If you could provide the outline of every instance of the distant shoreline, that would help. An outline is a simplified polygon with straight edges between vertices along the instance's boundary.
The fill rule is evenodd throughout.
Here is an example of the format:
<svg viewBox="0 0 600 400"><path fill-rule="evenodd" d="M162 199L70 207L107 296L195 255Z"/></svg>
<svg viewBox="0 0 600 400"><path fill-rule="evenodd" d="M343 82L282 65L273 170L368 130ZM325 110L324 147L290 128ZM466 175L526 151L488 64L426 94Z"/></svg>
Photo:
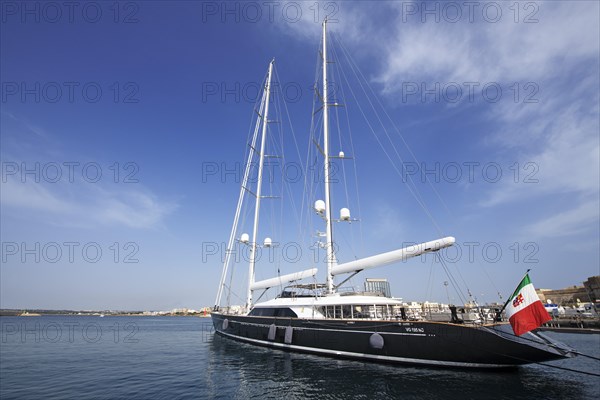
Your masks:
<svg viewBox="0 0 600 400"><path fill-rule="evenodd" d="M206 317L211 316L209 312L172 312L136 311L92 311L88 310L84 311L74 310L56 310L34 309L0 309L0 317L5 316L9 316L13 317L18 316L28 317L53 315L84 316L130 316L148 317L163 316L189 316Z"/></svg>

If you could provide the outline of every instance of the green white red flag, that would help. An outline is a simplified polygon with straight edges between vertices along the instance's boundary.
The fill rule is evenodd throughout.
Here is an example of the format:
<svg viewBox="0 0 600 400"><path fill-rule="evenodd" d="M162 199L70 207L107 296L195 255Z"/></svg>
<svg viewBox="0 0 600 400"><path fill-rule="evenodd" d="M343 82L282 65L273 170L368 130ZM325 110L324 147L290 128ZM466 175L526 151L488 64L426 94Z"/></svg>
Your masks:
<svg viewBox="0 0 600 400"><path fill-rule="evenodd" d="M506 309L506 316L508 317L515 334L519 336L540 326L545 322L552 319L537 295L527 273L508 302Z"/></svg>

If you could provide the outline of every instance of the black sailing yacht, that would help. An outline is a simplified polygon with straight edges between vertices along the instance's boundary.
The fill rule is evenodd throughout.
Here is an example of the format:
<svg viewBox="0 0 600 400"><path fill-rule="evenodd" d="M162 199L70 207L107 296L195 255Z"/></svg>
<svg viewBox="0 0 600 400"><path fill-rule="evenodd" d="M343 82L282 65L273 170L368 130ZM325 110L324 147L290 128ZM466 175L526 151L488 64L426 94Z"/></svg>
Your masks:
<svg viewBox="0 0 600 400"><path fill-rule="evenodd" d="M322 91L319 95L322 103L323 139L317 145L323 158L324 199L314 202L314 210L325 222L324 243L327 270L325 283L315 283L316 268L260 281L254 280L258 247L257 242L258 224L262 194L262 182L273 66L274 60L270 63L245 170L214 309L211 315L215 330L219 335L253 344L277 349L310 353L328 356L384 362L435 366L493 368L540 362L574 356L572 350L540 333L530 332L520 336L514 334L508 322L484 318L470 323L457 315L456 308L436 319L410 319L403 301L373 293L340 291L340 286L357 273L368 269L399 262L424 254L437 251L453 245L456 240L451 236L339 264L334 251L333 221L351 221L349 209L341 209L339 219L334 219L331 210L329 172L331 158L345 158L342 152L337 156L331 156L328 129L328 109L335 105L328 96L327 53L327 19L322 23L322 48L320 52L322 67ZM230 289L226 281L228 269L232 256L232 249L236 242L248 246L250 254L246 303L238 308L220 306L223 292ZM252 239L248 234L236 235L244 198L249 194L254 195L255 201ZM288 285L276 299L260 302L254 302L254 292ZM258 175L255 191L249 189L250 164L258 157ZM339 284L334 284L334 276L351 274ZM273 244L268 237L262 246L269 247ZM311 279L312 283L297 283L305 279Z"/></svg>

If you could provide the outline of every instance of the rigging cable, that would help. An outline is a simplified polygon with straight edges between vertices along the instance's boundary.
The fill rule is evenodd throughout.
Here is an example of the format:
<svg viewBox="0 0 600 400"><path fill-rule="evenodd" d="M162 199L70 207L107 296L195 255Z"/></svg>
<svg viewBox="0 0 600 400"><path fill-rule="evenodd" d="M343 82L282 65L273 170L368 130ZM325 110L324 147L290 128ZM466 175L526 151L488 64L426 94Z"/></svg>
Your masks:
<svg viewBox="0 0 600 400"><path fill-rule="evenodd" d="M359 217L362 215L360 201L358 178L358 174L356 162L356 152L354 147L352 131L349 116L348 108L345 107L346 124L348 132L348 136L350 144L354 176L354 187L355 191L357 208ZM336 67L335 71L339 73L341 70L338 56L336 46L331 46L333 56L336 61ZM364 253L364 237L362 224L359 224L360 244L360 249L361 253ZM347 184L345 163L342 161L342 167L344 176L347 202L349 203L349 196L347 188ZM351 229L351 239L353 246L352 246L355 259L357 259L354 233L354 229ZM336 114L338 125L338 129L340 132L340 148L342 148L341 132L338 109L340 107L336 107ZM340 90L341 98L346 99L343 88L343 85L338 85Z"/></svg>
<svg viewBox="0 0 600 400"><path fill-rule="evenodd" d="M375 93L374 90L358 66L354 61L345 47L335 35L336 42L340 47L365 96L369 102L374 113L377 117L381 125L392 148L400 160L401 164L404 169L404 162L401 156L393 142L388 132L364 87L367 87L378 104L383 113L391 123L395 131L402 141L413 160L417 161L416 157L410 148L408 144L402 135L399 129L385 109L379 98ZM412 195L429 217L431 221L441 235L442 231L429 211L423 199L419 194L416 185L412 179L411 175L408 175L410 182L407 186ZM451 216L454 217L452 213L435 188L429 178L425 174L425 179L435 194ZM469 293L469 297L473 298L466 282L459 269L455 266L461 280ZM394 164L388 153L384 150L390 161ZM383 146L380 140L374 135L382 148ZM396 167L395 170L402 176ZM451 274L448 268L446 273ZM362 79L359 79L358 73ZM364 117L364 112L361 110Z"/></svg>
<svg viewBox="0 0 600 400"><path fill-rule="evenodd" d="M502 333L500 334L516 337L522 340L530 341L535 343L539 343L541 342L531 339L521 336L517 336L516 334L508 332L509 331L498 331ZM569 353L573 353L583 357L592 359L600 362L600 358L582 353L579 352L575 350L569 349ZM545 345L560 350L565 351L565 349L552 343L550 343ZM548 340L550 339L545 339Z"/></svg>
<svg viewBox="0 0 600 400"><path fill-rule="evenodd" d="M344 53L349 64L353 65L360 75L374 98L392 126L406 148L416 165L420 165L417 158L406 141L400 130L383 105L380 99L376 94L372 86L368 81L341 41L337 39L337 42ZM426 174L424 176L425 180L448 213L452 218L456 220L456 218L433 184ZM499 296L502 301L502 299L500 292L487 272L484 265L483 268L484 272ZM457 268L461 279L467 288L466 283L460 274L460 270Z"/></svg>
<svg viewBox="0 0 600 400"><path fill-rule="evenodd" d="M244 181L241 185L242 187L246 183L250 173L250 166L254 152L255 144L258 134L260 117L257 116L251 142L247 142L249 143L245 159L247 163L244 172ZM240 196L238 200L238 209L242 217L242 221L241 225L238 218L234 218L234 223L229 241L233 246L232 237L240 226L244 226L247 215L247 205L245 189L240 188ZM229 285L225 285L225 282L228 264L224 263L223 271L221 280L221 284L228 287L226 301L227 307L231 307L232 282L236 263L234 262L231 266L229 277ZM252 123L254 120L254 115L256 112L256 105L259 104L258 115L262 114L265 98L265 94L264 91L259 103L258 97L253 110L250 124L248 137L250 137L250 132L252 132ZM229 248L225 251L233 251L233 249ZM227 253L225 257L229 257ZM220 298L220 292L218 296ZM234 293L236 297L238 296Z"/></svg>
<svg viewBox="0 0 600 400"><path fill-rule="evenodd" d="M316 108L318 97L318 91L317 86L319 71L319 51L317 51L317 59L315 63L315 67L314 80L315 84L313 89L314 91L313 97L310 127L310 131L308 135L308 142L306 158L306 162L304 168L304 194L302 198L301 215L301 220L307 219L306 230L302 236L308 237L311 242L315 231L315 227L313 222L313 218L309 218L313 211L313 202L315 198L315 192L316 180L313 174L316 170L317 158L313 141L317 139L315 129L316 124L315 117L317 112ZM318 256L320 237L314 250ZM312 164L315 168L311 167ZM304 214L306 211L306 217Z"/></svg>
<svg viewBox="0 0 600 400"><path fill-rule="evenodd" d="M282 91L279 97L285 108L288 124L289 122L289 127L298 159L300 166L300 170L304 172L304 165L300 151L298 143L291 119L287 103L284 95ZM284 182L287 189L294 212L294 214L297 220L298 226L303 226L302 221L302 205L299 212L289 183L286 178ZM285 163L282 167L282 176L286 175ZM280 82L278 71L274 67L275 74L277 78L278 82ZM281 137L282 143L282 155L283 153L284 137L283 132Z"/></svg>
<svg viewBox="0 0 600 400"><path fill-rule="evenodd" d="M466 298L460 289L460 287L458 283L454 277L451 273L449 269L446 265L443 259L439 254L439 252L436 252L435 255L437 257L441 264L449 280L457 294L459 298L463 303L463 304L467 304Z"/></svg>
<svg viewBox="0 0 600 400"><path fill-rule="evenodd" d="M343 74L344 78L350 89L350 91L357 104L360 111L373 136L392 165L393 168L396 172L404 181L402 173L396 164L376 133L373 127L369 122L364 111L358 102L355 94L351 87L345 74ZM367 93L364 87L352 65L349 60L350 68L354 75L373 111L378 119L381 126L389 142L391 147L398 158L403 168L404 168L404 163L403 159L399 153L382 121ZM440 235L443 235L442 230L427 207L424 201L418 193L416 186L411 176L407 175L410 182L406 186L416 201L428 217L433 225ZM343 53L348 61L349 59L349 55L344 53ZM343 46L340 47L344 50Z"/></svg>
<svg viewBox="0 0 600 400"><path fill-rule="evenodd" d="M358 66L350 56L348 51L342 43L338 41L339 44L349 61L354 65L356 69L360 74L370 91L382 110L385 115L392 125L408 151L417 165L419 164L418 160L412 151L410 147L402 135L399 129L393 120L387 112L381 101L377 95L372 87L366 79ZM446 210L451 216L455 218L453 213L451 211L425 173L425 179L435 194Z"/></svg>

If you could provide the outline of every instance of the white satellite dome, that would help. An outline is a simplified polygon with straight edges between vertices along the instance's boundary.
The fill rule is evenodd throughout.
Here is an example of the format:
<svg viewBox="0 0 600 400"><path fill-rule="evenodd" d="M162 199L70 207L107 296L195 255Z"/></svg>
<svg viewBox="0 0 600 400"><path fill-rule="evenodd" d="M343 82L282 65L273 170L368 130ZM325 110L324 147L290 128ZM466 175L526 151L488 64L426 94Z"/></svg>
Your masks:
<svg viewBox="0 0 600 400"><path fill-rule="evenodd" d="M317 213L322 214L325 212L325 202L322 200L319 200L315 201L314 207Z"/></svg>
<svg viewBox="0 0 600 400"><path fill-rule="evenodd" d="M350 210L347 208L341 208L340 211L340 220L345 221L349 221L350 219Z"/></svg>

